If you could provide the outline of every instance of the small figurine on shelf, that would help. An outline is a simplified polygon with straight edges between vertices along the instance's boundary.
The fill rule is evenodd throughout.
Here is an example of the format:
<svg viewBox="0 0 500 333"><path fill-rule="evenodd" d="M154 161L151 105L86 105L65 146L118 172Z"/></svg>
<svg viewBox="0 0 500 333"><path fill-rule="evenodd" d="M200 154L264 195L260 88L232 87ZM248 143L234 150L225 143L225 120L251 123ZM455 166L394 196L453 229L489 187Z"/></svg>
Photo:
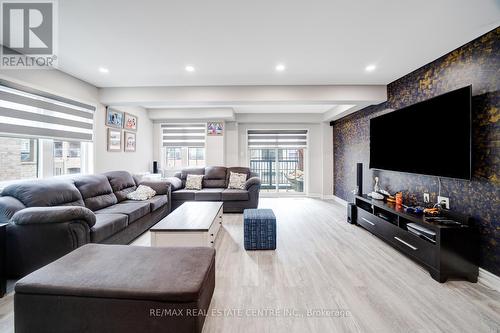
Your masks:
<svg viewBox="0 0 500 333"><path fill-rule="evenodd" d="M374 189L373 190L374 192L378 192L380 191L379 182L379 177L378 177L373 178L375 179Z"/></svg>
<svg viewBox="0 0 500 333"><path fill-rule="evenodd" d="M402 205L403 203L403 196L402 192L397 192L396 195L396 205Z"/></svg>

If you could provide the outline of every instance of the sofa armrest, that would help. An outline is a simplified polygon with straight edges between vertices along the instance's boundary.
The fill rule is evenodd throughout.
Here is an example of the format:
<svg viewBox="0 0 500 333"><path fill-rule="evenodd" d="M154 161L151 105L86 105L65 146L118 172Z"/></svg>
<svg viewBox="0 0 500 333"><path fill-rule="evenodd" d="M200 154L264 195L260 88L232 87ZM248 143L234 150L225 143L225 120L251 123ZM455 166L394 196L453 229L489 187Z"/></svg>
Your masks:
<svg viewBox="0 0 500 333"><path fill-rule="evenodd" d="M169 177L164 180L171 185L171 191L175 191L181 189L182 189L182 181L180 178L174 177Z"/></svg>
<svg viewBox="0 0 500 333"><path fill-rule="evenodd" d="M169 193L171 189L171 185L168 181L158 180L146 180L138 182L138 185L142 185L147 186L151 188L155 191L157 195L162 195L169 194Z"/></svg>
<svg viewBox="0 0 500 333"><path fill-rule="evenodd" d="M260 189L261 181L259 177L251 177L246 181L245 186L246 190L250 190L254 188L255 188L258 190Z"/></svg>
<svg viewBox="0 0 500 333"><path fill-rule="evenodd" d="M14 224L19 225L49 224L54 223L60 223L72 221L85 221L89 228L95 225L96 221L96 218L93 212L87 208L78 206L54 206L52 207L32 207L21 210L17 212L13 215L11 220Z"/></svg>

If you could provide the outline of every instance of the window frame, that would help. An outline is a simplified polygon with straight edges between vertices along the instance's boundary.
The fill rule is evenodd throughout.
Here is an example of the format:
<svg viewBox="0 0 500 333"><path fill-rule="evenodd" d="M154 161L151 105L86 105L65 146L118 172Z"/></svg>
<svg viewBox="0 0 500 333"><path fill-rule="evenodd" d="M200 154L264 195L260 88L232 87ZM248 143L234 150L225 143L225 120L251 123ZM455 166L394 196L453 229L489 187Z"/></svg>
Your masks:
<svg viewBox="0 0 500 333"><path fill-rule="evenodd" d="M30 140L30 152L31 154L30 161L20 161L18 165L23 165L36 164L36 177L32 178L23 178L0 181L0 189L4 187L4 185L15 182L53 177L75 176L81 174L89 174L93 172L93 151L94 147L93 142L69 140L58 139L40 138L24 136L7 135L1 135L1 137L25 140ZM80 168L80 173L74 174L68 174L56 175L54 165L55 155L55 142L80 143L80 156L78 157L81 161Z"/></svg>
<svg viewBox="0 0 500 333"><path fill-rule="evenodd" d="M187 147L187 166L190 167L201 167L206 165L205 147ZM191 159L190 153L192 149L196 150L195 155L195 159ZM198 158L198 154L201 149L203 157L204 158L200 159ZM198 164L200 160L201 161L204 162L200 165ZM194 161L195 161L195 164L194 165L189 162Z"/></svg>
<svg viewBox="0 0 500 333"><path fill-rule="evenodd" d="M180 146L165 146L161 149L162 155L162 168L166 170L173 171L177 171L189 167L202 167L206 166L206 147ZM174 166L169 166L168 151L170 149L179 149L181 157L181 163L178 167L174 164ZM194 165L189 163L190 159L189 158L189 153L190 149L201 149L203 153L203 159L196 159L197 163ZM203 161L203 164L198 164L198 161Z"/></svg>
<svg viewBox="0 0 500 333"><path fill-rule="evenodd" d="M21 140L25 140L29 141L28 146L29 144L29 150L28 155L29 153L29 157L27 160L23 160L22 157L23 151L21 148L21 164L30 164L37 163L38 155L38 139L32 138L18 138Z"/></svg>

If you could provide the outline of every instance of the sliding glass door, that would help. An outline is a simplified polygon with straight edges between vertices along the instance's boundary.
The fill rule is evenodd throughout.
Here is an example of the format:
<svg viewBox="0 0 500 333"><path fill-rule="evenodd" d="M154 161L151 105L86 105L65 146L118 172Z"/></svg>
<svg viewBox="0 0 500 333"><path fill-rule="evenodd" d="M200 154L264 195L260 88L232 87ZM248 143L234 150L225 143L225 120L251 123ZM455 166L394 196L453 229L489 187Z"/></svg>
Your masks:
<svg viewBox="0 0 500 333"><path fill-rule="evenodd" d="M285 192L294 193L304 193L304 178L305 172L304 168L305 164L304 158L305 154L305 148L250 148L249 154L250 158L250 167L252 171L258 173L261 179L261 191L279 193Z"/></svg>

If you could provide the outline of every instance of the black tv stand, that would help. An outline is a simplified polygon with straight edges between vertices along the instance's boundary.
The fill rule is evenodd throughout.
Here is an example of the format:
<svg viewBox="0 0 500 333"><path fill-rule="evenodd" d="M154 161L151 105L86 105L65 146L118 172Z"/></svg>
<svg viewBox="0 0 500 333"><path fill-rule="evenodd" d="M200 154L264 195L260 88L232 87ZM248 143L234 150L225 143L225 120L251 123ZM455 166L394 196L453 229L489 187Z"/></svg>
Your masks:
<svg viewBox="0 0 500 333"><path fill-rule="evenodd" d="M478 273L479 234L470 217L449 211L442 212L444 216L460 223L453 225L442 225L435 222L429 222L426 217L405 213L402 207L394 204L372 199L364 195L355 197L356 213L355 223L369 231L426 268L434 280L444 282L449 278L458 278L465 279L471 282L477 282ZM408 231L408 225L415 227L421 227L435 235L432 239L424 236L418 236Z"/></svg>

